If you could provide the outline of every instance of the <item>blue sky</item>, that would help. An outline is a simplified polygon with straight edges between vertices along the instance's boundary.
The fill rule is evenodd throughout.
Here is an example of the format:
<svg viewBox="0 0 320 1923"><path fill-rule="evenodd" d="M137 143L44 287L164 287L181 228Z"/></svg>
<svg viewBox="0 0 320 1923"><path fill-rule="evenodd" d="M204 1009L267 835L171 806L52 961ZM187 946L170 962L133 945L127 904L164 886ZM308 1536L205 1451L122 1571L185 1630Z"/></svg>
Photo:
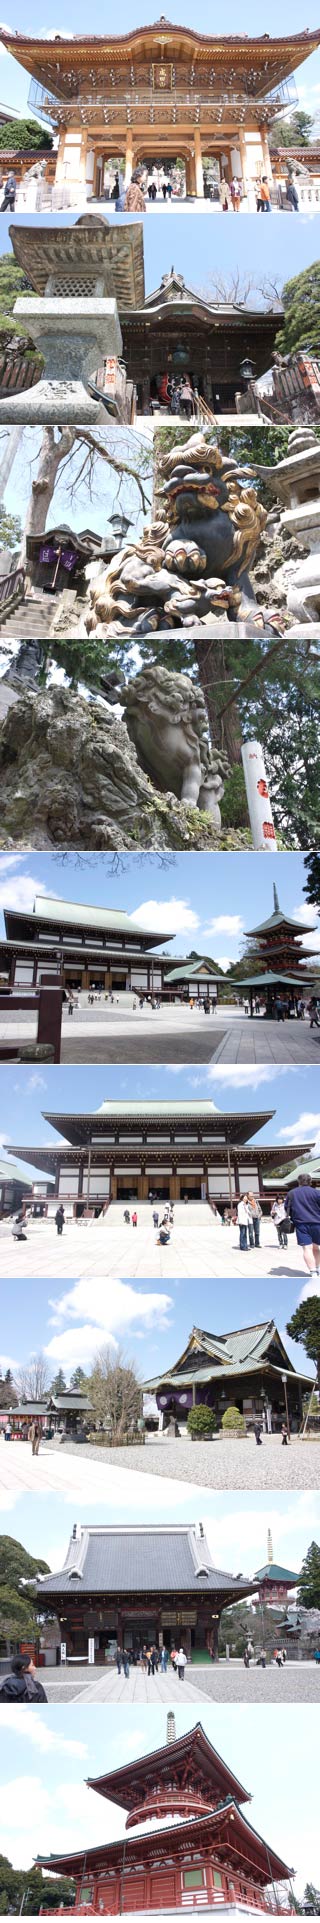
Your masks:
<svg viewBox="0 0 320 1923"><path fill-rule="evenodd" d="M202 1520L214 1565L230 1572L239 1572L250 1577L265 1564L267 1557L267 1531L271 1530L274 1560L298 1574L311 1540L319 1539L320 1517L320 1495L314 1491L291 1493L267 1492L211 1492L207 1489L194 1488L186 1495L177 1484L161 1478L154 1478L150 1493L150 1478L141 1477L141 1492L133 1513L131 1492L124 1479L110 1477L107 1503L103 1504L85 1484L84 1464L84 1491L80 1506L76 1497L70 1502L70 1490L64 1495L62 1483L57 1494L49 1492L18 1496L13 1491L5 1498L1 1495L0 1516L0 1531L23 1543L31 1554L46 1561L51 1570L60 1570L64 1563L74 1522L111 1526L194 1524Z"/></svg>
<svg viewBox="0 0 320 1923"><path fill-rule="evenodd" d="M263 294L258 291L267 282L280 290L286 280L312 263L320 255L320 215L301 215L295 220L288 214L264 224L253 215L236 222L215 218L210 214L196 217L194 213L183 214L169 208L167 215L161 217L149 211L144 224L144 258L146 295L160 284L161 277L173 264L178 272L183 274L188 284L213 299L215 279L220 276L228 291L237 271L240 277L239 299L244 298L244 289L249 276L253 285L249 305L263 305ZM0 255L12 250L8 230L13 217L0 215ZM59 212L59 224L70 226L77 218L77 211L71 209L64 215ZM30 214L23 216L19 213L17 217L22 224L39 225L39 216ZM103 210L107 220L114 212L106 203ZM50 215L41 216L41 225L50 225ZM1 94L2 67L0 59L0 90Z"/></svg>
<svg viewBox="0 0 320 1923"><path fill-rule="evenodd" d="M119 1766L166 1742L166 1708L108 1706L108 1721L99 1706L57 1706L52 1710L24 1708L23 1716L14 1706L1 1706L0 1722L3 1732L3 1758L0 1767L0 1849L19 1867L29 1867L33 1856L103 1843L124 1834L124 1814L86 1787L85 1778ZM208 1706L201 1700L198 1715L208 1737L254 1798L247 1813L256 1830L297 1870L296 1893L302 1895L307 1879L319 1887L318 1762L318 1719L316 1706L290 1705L256 1707L223 1705ZM178 1704L176 1712L176 1735L184 1734L196 1720L195 1712Z"/></svg>
<svg viewBox="0 0 320 1923"><path fill-rule="evenodd" d="M217 1334L275 1318L287 1350L297 1369L313 1376L313 1364L308 1362L302 1346L292 1342L286 1333L286 1324L298 1303L299 1289L296 1281L277 1281L276 1288L268 1278L255 1283L243 1277L240 1295L238 1281L224 1279L222 1297L220 1283L210 1281L170 1279L165 1295L153 1281L131 1284L112 1281L110 1285L95 1282L67 1285L59 1276L55 1283L34 1279L26 1297L25 1282L17 1275L12 1293L0 1282L1 1318L0 1369L26 1364L40 1349L46 1355L49 1383L63 1366L66 1382L79 1361L87 1369L101 1341L95 1325L97 1314L105 1317L105 1342L112 1340L134 1363L142 1379L149 1379L172 1365L185 1348L189 1333L194 1323ZM87 1338L81 1338L81 1314Z"/></svg>
<svg viewBox="0 0 320 1923"><path fill-rule="evenodd" d="M186 955L193 949L210 955L223 967L240 958L245 930L265 920L273 910L273 883L277 886L281 906L292 918L300 921L302 943L316 951L320 945L320 930L315 909L306 903L303 891L306 881L304 856L294 853L273 857L265 865L255 853L229 854L227 863L223 854L176 854L171 868L163 870L154 858L134 856L128 859L124 872L111 879L108 873L108 860L79 867L76 856L70 854L67 865L57 855L33 854L0 856L0 934L5 935L4 908L32 910L36 894L55 895L67 900L124 911L141 925L154 930L156 944L158 931L172 933L166 953ZM315 939L304 932L307 924L315 927Z"/></svg>
<svg viewBox="0 0 320 1923"><path fill-rule="evenodd" d="M23 1138L25 1145L57 1144L59 1137L45 1120L42 1112L95 1112L104 1100L147 1099L175 1101L210 1099L220 1111L246 1113L274 1110L273 1118L259 1130L259 1143L300 1143L311 1140L320 1131L320 1080L318 1068L274 1068L267 1065L216 1067L196 1070L192 1067L97 1067L78 1066L52 1066L46 1073L21 1067L15 1071L5 1065L0 1068L0 1089L2 1125L0 1139L8 1155Z"/></svg>
<svg viewBox="0 0 320 1923"><path fill-rule="evenodd" d="M33 0L31 11L27 0L15 0L14 8L6 24L21 32L45 34L49 32L87 33L89 27L95 33L105 33L106 18L102 0L96 0L93 18L88 22L88 10L84 0L68 0L67 13L53 9L48 22L45 18L42 0ZM226 26L228 36L240 32L255 36L266 31L271 35L299 33L306 26L302 0L287 0L282 9L280 22L278 0L270 0L259 19L254 0L247 0L239 18L239 0L229 0ZM30 79L9 56L4 55L1 63L0 82L1 100L26 111ZM300 104L313 112L318 108L320 88L317 55L312 55L297 72L296 81ZM139 0L139 6L131 0L124 0L121 10L120 30L122 34L140 25L153 24L154 9L149 0ZM192 0L170 0L170 22L194 28L196 16ZM197 8L196 23L197 31L202 33L220 31L223 25L222 17L213 20L210 0L202 0ZM308 25L310 30L319 25L317 0L308 5ZM110 22L111 30L115 31L116 23Z"/></svg>
<svg viewBox="0 0 320 1923"><path fill-rule="evenodd" d="M90 526L99 534L105 535L111 513L120 508L132 520L137 534L142 532L144 517L141 505L141 498L134 480L129 476L119 477L103 458L96 458L92 487L84 479L73 496L72 490L80 468L83 464L83 449L76 446L67 464L63 465L54 493L53 503L49 512L49 524L67 522L75 531ZM42 441L43 429L27 429L12 469L11 478L5 490L5 504L8 512L20 516L23 526ZM148 514L152 499L151 459L150 448L140 434L134 437L130 428L126 431L111 424L106 431L108 451L119 459L131 462L135 453L138 470L143 472ZM0 461L7 442L9 431L0 430Z"/></svg>

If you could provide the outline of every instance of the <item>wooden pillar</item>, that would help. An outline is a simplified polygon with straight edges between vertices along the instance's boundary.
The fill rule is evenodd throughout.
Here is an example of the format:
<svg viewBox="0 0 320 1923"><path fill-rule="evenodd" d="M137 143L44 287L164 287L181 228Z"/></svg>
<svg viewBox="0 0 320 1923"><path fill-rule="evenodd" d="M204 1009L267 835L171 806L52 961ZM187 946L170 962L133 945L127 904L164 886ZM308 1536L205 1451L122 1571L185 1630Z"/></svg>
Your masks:
<svg viewBox="0 0 320 1923"><path fill-rule="evenodd" d="M132 129L127 127L126 138L125 163L125 170L124 179L125 189L129 186L131 179L133 167L133 140Z"/></svg>
<svg viewBox="0 0 320 1923"><path fill-rule="evenodd" d="M247 158L247 153L245 137L243 130L239 128L239 146L241 166L242 178L243 193L246 194L247 184L246 176Z"/></svg>
<svg viewBox="0 0 320 1923"><path fill-rule="evenodd" d="M81 990L88 990L90 983L89 970L87 966L82 969L81 982Z"/></svg>
<svg viewBox="0 0 320 1923"><path fill-rule="evenodd" d="M189 172L190 184L189 191L191 195L196 196L196 183L195 160L195 155L193 151L190 151L189 164Z"/></svg>
<svg viewBox="0 0 320 1923"><path fill-rule="evenodd" d="M90 1200L90 1187L91 1165L91 1145L90 1143L88 1153L88 1162L87 1181L86 1204L88 1210L89 1210Z"/></svg>
<svg viewBox="0 0 320 1923"><path fill-rule="evenodd" d="M57 155L55 180L56 184L60 184L64 179L65 144L66 140L66 129L62 128L60 132L59 139L58 153Z"/></svg>
<svg viewBox="0 0 320 1923"><path fill-rule="evenodd" d="M175 1201L180 1199L180 1182L179 1177L174 1170L170 1176L169 1186L170 1196L170 1201L174 1202Z"/></svg>
<svg viewBox="0 0 320 1923"><path fill-rule="evenodd" d="M272 169L269 147L268 135L265 127L263 126L260 130L260 134L263 162L263 173L265 173L271 187L273 182Z"/></svg>
<svg viewBox="0 0 320 1923"><path fill-rule="evenodd" d="M112 1201L117 1201L117 1177L115 1173L111 1170L110 1183L110 1197Z"/></svg>
<svg viewBox="0 0 320 1923"><path fill-rule="evenodd" d="M203 183L203 167L202 160L201 137L200 131L197 126L194 130L194 147L195 169L196 198L202 198L204 190Z"/></svg>
<svg viewBox="0 0 320 1923"><path fill-rule="evenodd" d="M88 128L83 128L81 132L81 140L78 167L78 176L79 182L83 187L86 183L86 169L87 159L88 137Z"/></svg>
<svg viewBox="0 0 320 1923"><path fill-rule="evenodd" d="M138 1176L138 1197L140 1200L144 1200L148 1199L148 1187L149 1187L147 1174L143 1170Z"/></svg>

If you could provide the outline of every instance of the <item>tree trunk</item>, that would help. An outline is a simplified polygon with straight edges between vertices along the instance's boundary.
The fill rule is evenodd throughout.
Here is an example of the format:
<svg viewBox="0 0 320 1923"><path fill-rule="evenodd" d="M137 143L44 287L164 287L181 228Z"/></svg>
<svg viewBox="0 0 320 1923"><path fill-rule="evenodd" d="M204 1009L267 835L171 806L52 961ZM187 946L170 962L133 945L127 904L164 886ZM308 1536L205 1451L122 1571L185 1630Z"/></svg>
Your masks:
<svg viewBox="0 0 320 1923"><path fill-rule="evenodd" d="M228 755L231 766L241 763L241 729L236 700L220 723L217 708L215 690L226 689L226 699L228 688L228 677L226 672L225 649L226 645L224 641L211 639L204 633L203 638L195 639L194 648L198 669L200 684L204 693L210 726L211 739L214 746L223 747ZM223 704L219 701L219 706Z"/></svg>
<svg viewBox="0 0 320 1923"><path fill-rule="evenodd" d="M75 440L75 431L66 426L59 434L59 439L55 441L55 430L52 425L44 429L36 475L32 483L21 547L21 564L25 563L27 537L44 533L48 513L52 500L60 465L72 448Z"/></svg>

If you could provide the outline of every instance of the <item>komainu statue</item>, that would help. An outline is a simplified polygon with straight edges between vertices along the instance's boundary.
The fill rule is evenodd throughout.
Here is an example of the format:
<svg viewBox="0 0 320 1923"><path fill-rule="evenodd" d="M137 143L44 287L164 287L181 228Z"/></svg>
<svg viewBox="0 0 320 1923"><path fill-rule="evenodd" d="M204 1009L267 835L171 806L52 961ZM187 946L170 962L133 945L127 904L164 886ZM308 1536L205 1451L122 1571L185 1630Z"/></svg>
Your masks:
<svg viewBox="0 0 320 1923"><path fill-rule="evenodd" d="M92 584L85 625L88 632L96 631L102 638L121 634L127 630L136 635L211 623L215 615L233 619L254 613L255 603L248 570L256 552L266 515L250 482L251 470L223 454L209 433L194 432L186 444L177 442L163 459L159 515L136 544L127 544Z"/></svg>
<svg viewBox="0 0 320 1923"><path fill-rule="evenodd" d="M178 799L207 812L213 820L217 828L221 827L220 803L224 790L224 777L228 769L228 761L223 752L210 747L207 715L203 694L187 675L168 671L160 666L150 665L136 675L121 695L128 733L134 744L140 766L162 792L174 794Z"/></svg>

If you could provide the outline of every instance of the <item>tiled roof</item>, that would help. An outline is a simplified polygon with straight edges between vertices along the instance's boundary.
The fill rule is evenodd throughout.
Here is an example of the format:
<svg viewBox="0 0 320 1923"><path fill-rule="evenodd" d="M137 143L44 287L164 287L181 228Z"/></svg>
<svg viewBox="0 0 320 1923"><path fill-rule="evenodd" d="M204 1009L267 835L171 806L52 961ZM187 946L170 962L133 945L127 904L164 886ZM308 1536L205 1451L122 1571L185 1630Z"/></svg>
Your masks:
<svg viewBox="0 0 320 1923"><path fill-rule="evenodd" d="M206 1539L197 1536L193 1527L144 1529L137 1526L130 1529L103 1528L95 1530L83 1528L79 1539L71 1537L66 1562L61 1572L54 1573L41 1582L39 1594L52 1593L85 1594L94 1591L111 1593L153 1591L200 1593L205 1589L215 1593L235 1590L235 1595L248 1593L251 1584L243 1578L235 1578L228 1573L214 1568Z"/></svg>

